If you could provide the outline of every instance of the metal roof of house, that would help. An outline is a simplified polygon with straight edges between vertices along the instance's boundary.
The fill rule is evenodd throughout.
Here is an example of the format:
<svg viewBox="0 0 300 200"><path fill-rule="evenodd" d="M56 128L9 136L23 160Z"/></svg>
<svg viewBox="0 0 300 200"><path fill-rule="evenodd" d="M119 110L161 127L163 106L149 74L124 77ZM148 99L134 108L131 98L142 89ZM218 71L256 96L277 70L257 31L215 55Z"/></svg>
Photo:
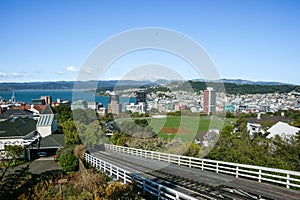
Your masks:
<svg viewBox="0 0 300 200"><path fill-rule="evenodd" d="M247 121L251 123L261 124L259 123L263 122L271 122L276 123L280 121L283 121L292 122L293 120L289 118L282 116L262 116L259 120L257 117L253 117L249 118L248 119Z"/></svg>
<svg viewBox="0 0 300 200"><path fill-rule="evenodd" d="M42 110L41 114L55 114L56 112L52 107L51 105L47 104L43 110Z"/></svg>
<svg viewBox="0 0 300 200"><path fill-rule="evenodd" d="M288 124L280 121L267 130L267 132L271 133L267 136L268 139L273 138L277 135L279 135L281 137L286 137L295 136L300 130L300 128L292 126L291 126Z"/></svg>
<svg viewBox="0 0 300 200"><path fill-rule="evenodd" d="M59 132L56 132L46 137L41 139L39 148L41 149L54 148L63 148L65 145L65 139L64 134L63 134ZM36 148L35 146L34 148Z"/></svg>
<svg viewBox="0 0 300 200"><path fill-rule="evenodd" d="M6 110L4 113L0 114L0 119L8 119L14 117L26 117L30 116L33 112L32 112L28 110L12 109L8 109L10 110Z"/></svg>
<svg viewBox="0 0 300 200"><path fill-rule="evenodd" d="M0 138L22 138L27 135L35 131L36 131L36 120L35 120L28 118L10 118L12 119L8 119L2 122L0 122Z"/></svg>
<svg viewBox="0 0 300 200"><path fill-rule="evenodd" d="M44 114L40 116L37 123L37 126L51 126L53 122L54 118L54 115L52 114Z"/></svg>

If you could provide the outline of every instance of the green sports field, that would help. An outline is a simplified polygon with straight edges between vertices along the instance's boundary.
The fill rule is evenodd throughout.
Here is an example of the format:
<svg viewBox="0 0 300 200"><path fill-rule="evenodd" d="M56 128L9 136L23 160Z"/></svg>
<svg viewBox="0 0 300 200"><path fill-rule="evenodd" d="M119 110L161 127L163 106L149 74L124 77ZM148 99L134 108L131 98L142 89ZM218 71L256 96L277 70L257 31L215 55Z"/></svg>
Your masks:
<svg viewBox="0 0 300 200"><path fill-rule="evenodd" d="M183 142L188 142L193 141L197 133L201 132L202 130L217 129L222 130L223 126L227 126L231 124L221 119L214 118L212 119L206 116L178 116L168 115L164 118L158 118L148 117L142 119L146 119L151 127L152 127L154 132L160 137L164 137L167 141L176 137L181 138ZM116 120L122 123L129 120L134 122L134 118L121 118ZM225 120L234 122L234 119L227 119ZM141 119L143 118L135 118L137 119Z"/></svg>
<svg viewBox="0 0 300 200"><path fill-rule="evenodd" d="M217 129L221 130L224 124L225 125L229 123L224 123L224 121L219 119L211 119L206 117L192 116L168 116L165 118L153 118L149 119L149 124L158 135L159 137L163 137L166 139L171 139L175 137L180 137L184 141L192 141L195 137L196 134L203 130L216 129ZM178 131L175 130L178 129Z"/></svg>

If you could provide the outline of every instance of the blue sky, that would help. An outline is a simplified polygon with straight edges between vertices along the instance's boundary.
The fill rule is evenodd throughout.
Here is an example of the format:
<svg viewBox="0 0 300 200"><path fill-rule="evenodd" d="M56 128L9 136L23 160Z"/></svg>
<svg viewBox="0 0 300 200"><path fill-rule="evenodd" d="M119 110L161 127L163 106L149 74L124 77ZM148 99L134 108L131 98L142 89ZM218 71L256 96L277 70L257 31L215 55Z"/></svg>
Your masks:
<svg viewBox="0 0 300 200"><path fill-rule="evenodd" d="M175 30L192 38L205 49L215 64L221 78L239 78L257 81L277 81L296 84L300 84L300 1L266 0L262 1L248 0L193 1L159 0L143 1L77 1L72 0L58 1L54 0L32 1L19 1L1 0L0 8L0 82L76 80L79 69L88 56L100 43L114 35L130 29L146 27L159 27ZM158 63L170 66L176 71L187 79L200 78L187 63L173 56L163 52L151 51L143 51L124 56L112 65L102 78L107 79L121 78L133 68L150 63Z"/></svg>

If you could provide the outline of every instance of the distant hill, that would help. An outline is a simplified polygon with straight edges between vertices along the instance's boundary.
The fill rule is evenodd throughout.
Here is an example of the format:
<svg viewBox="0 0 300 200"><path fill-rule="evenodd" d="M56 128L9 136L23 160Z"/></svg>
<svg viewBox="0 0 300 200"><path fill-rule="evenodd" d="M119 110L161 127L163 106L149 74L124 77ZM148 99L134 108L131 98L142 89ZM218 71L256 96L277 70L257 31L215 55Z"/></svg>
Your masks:
<svg viewBox="0 0 300 200"><path fill-rule="evenodd" d="M209 84L208 85L212 87L217 91L221 91L225 88L226 93L231 94L255 94L274 93L276 92L281 93L288 93L293 91L300 92L300 86L284 84L271 85L265 84L264 85L260 84L242 84L230 83L226 82L224 83L219 81L216 81L212 82L208 82ZM207 87L207 83L202 81L188 81L175 89L184 90L191 87L192 87L194 91L198 91L203 90Z"/></svg>
<svg viewBox="0 0 300 200"><path fill-rule="evenodd" d="M239 85L292 85L292 84L277 82L260 81L253 81L241 79L223 79L219 80L213 81L212 80L208 82L218 82L229 83L233 83ZM197 81L204 82L207 80L201 79L194 79Z"/></svg>
<svg viewBox="0 0 300 200"><path fill-rule="evenodd" d="M16 82L10 83L0 83L0 91L19 90L69 90L73 89L75 83L75 88L80 89L93 89L98 88L98 91L102 91L111 90L115 88L120 89L118 90L125 89L141 87L147 87L156 85L165 84L172 82L177 82L179 81L158 80L154 82L149 81L119 80L121 81L113 80L107 81L86 81L82 82L68 81L46 82L34 82L20 83ZM239 79L221 79L223 80L209 82L217 89L221 85L219 84L224 84L227 93L234 94L240 94L263 93L274 93L272 92L286 93L294 91L300 92L300 86L298 86L276 82L262 82L264 81L257 82ZM195 91L204 90L206 87L206 83L202 80L193 80L191 81L187 81L184 83L191 85ZM184 89L185 86L183 84L182 88L177 89Z"/></svg>
<svg viewBox="0 0 300 200"><path fill-rule="evenodd" d="M74 88L81 89L92 89L96 87L99 88L112 88L116 86L119 87L127 87L125 88L131 87L148 86L157 85L157 84L149 81L145 81L123 80L119 80L121 81L114 80L111 80L107 81L83 81L85 82L77 81L68 81L46 82L28 82L24 83L18 82L14 82L0 83L0 91L19 90L70 90Z"/></svg>
<svg viewBox="0 0 300 200"><path fill-rule="evenodd" d="M252 85L291 85L293 84L288 84L279 82L275 82L259 81L252 81L240 79L222 79L220 80L224 83L234 83L238 85L245 85L243 84Z"/></svg>

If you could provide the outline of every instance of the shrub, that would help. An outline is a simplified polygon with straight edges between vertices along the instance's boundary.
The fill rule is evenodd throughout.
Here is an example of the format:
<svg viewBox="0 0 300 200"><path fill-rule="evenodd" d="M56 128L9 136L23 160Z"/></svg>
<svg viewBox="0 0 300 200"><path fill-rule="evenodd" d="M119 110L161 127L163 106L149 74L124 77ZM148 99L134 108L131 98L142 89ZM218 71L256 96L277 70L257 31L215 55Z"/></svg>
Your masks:
<svg viewBox="0 0 300 200"><path fill-rule="evenodd" d="M79 166L79 158L72 153L62 153L59 158L59 163L63 170L68 171L66 172L70 171L74 171L78 170Z"/></svg>

